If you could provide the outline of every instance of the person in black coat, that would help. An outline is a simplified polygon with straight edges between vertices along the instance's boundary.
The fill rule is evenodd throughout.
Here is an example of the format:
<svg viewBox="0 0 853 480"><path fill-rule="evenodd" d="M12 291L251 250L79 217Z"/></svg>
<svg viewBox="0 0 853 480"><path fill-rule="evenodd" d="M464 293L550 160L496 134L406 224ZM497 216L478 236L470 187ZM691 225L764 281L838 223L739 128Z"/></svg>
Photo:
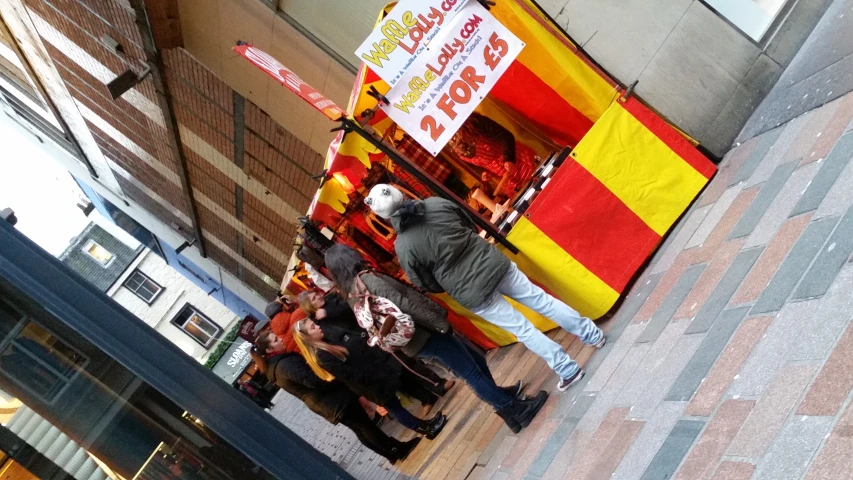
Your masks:
<svg viewBox="0 0 853 480"><path fill-rule="evenodd" d="M404 367L402 363L387 352L369 346L361 332L332 325L322 327L307 317L294 325L293 337L303 354L308 364L319 378L330 382L337 380L344 383L355 393L385 408L399 424L426 436L430 440L435 438L441 431L446 423L446 416L439 412L430 420L418 419L402 406L396 395L397 390L414 391L423 390L418 376Z"/></svg>
<svg viewBox="0 0 853 480"><path fill-rule="evenodd" d="M406 442L401 442L385 434L367 415L358 401L359 397L340 381L326 382L317 377L299 353L286 352L282 341L266 327L259 332L256 342L256 347L251 353L259 369L275 384L300 400L312 411L333 424L341 423L353 431L361 443L370 449L386 458L393 464L406 458L419 442L420 436Z"/></svg>
<svg viewBox="0 0 853 480"><path fill-rule="evenodd" d="M349 304L337 291L331 291L323 295L316 291L309 290L299 294L298 298L299 306L312 320L318 323L323 327L334 326L341 329L348 329L363 333ZM402 391L402 393L413 397L422 403L425 414L429 413L438 398L443 396L455 385L456 381L452 379L444 379L419 359L399 351L395 354L405 365L419 376L421 386L432 394L426 396L420 395L421 390L413 392Z"/></svg>

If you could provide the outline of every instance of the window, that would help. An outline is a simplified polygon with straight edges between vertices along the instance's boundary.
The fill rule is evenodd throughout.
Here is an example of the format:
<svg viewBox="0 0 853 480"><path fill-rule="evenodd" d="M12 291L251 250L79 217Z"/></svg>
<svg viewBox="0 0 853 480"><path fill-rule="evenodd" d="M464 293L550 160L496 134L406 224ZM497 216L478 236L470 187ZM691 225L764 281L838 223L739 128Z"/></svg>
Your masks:
<svg viewBox="0 0 853 480"><path fill-rule="evenodd" d="M3 325L4 336L0 338L0 370L18 386L48 404L53 403L73 380L77 372L87 363L87 359L81 354L33 321L14 306L0 300L0 321Z"/></svg>
<svg viewBox="0 0 853 480"><path fill-rule="evenodd" d="M101 266L106 267L111 263L115 256L99 244L92 240L88 240L82 250L101 265Z"/></svg>
<svg viewBox="0 0 853 480"><path fill-rule="evenodd" d="M181 329L197 342L208 349L216 340L222 329L202 314L194 307L188 304L181 310L171 323Z"/></svg>
<svg viewBox="0 0 853 480"><path fill-rule="evenodd" d="M787 0L705 0L706 4L756 42L760 41L767 32L787 2Z"/></svg>
<svg viewBox="0 0 853 480"><path fill-rule="evenodd" d="M148 304L152 304L164 288L160 286L139 270L135 270L127 279L123 285Z"/></svg>

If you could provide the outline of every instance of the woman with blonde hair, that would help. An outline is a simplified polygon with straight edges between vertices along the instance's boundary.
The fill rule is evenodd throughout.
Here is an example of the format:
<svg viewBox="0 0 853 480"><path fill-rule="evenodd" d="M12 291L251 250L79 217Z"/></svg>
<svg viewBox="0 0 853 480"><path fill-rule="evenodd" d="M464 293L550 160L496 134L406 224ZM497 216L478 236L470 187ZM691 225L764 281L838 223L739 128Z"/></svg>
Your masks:
<svg viewBox="0 0 853 480"><path fill-rule="evenodd" d="M423 420L416 417L403 407L396 395L397 390L410 390L423 389L416 374L404 368L402 364L390 354L379 349L369 347L360 333L340 329L332 325L322 327L307 317L293 326L293 337L302 352L307 363L318 377L327 381L337 380L348 386L350 390L372 402L385 408L398 423L432 440L441 432L448 418L439 411L431 420Z"/></svg>

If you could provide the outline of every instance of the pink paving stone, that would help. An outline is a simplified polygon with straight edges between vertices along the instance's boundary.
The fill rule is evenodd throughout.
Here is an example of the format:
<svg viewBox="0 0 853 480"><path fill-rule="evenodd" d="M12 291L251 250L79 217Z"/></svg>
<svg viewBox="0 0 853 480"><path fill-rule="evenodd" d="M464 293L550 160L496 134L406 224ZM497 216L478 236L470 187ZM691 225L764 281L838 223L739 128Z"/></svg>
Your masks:
<svg viewBox="0 0 853 480"><path fill-rule="evenodd" d="M833 116L823 130L818 138L811 152L803 158L801 165L813 162L825 158L830 152L839 138L840 138L849 122L853 119L853 95L848 94L840 100L840 105Z"/></svg>
<svg viewBox="0 0 853 480"><path fill-rule="evenodd" d="M756 185L740 192L738 196L723 216L715 228L704 242L703 246L714 246L722 244L731 232L760 190L761 185Z"/></svg>
<svg viewBox="0 0 853 480"><path fill-rule="evenodd" d="M729 456L757 459L763 456L807 387L817 369L817 365L805 364L793 364L782 368L776 375L762 395L741 429L732 442L727 452Z"/></svg>
<svg viewBox="0 0 853 480"><path fill-rule="evenodd" d="M568 470L568 477L581 479L592 473L592 469L599 459L622 425L626 416L630 410L629 408L614 408L609 411L589 440L583 449L578 453L573 463Z"/></svg>
<svg viewBox="0 0 853 480"><path fill-rule="evenodd" d="M534 437L527 443L520 444L519 448L523 449L524 451L521 457L518 461L510 474L509 479L520 479L524 477L527 471L533 463L549 438L550 438L562 420L551 419L539 428Z"/></svg>
<svg viewBox="0 0 853 480"><path fill-rule="evenodd" d="M722 194L728 187L730 182L734 175L740 168L749 156L761 137L757 136L750 139L732 151L722 164L717 173L699 200L698 206L700 207L714 203L719 199Z"/></svg>
<svg viewBox="0 0 853 480"><path fill-rule="evenodd" d="M836 415L853 387L853 326L849 326L818 375L797 411L797 415L818 416Z"/></svg>
<svg viewBox="0 0 853 480"><path fill-rule="evenodd" d="M685 415L700 416L710 416L725 393L734 378L771 322L772 317L757 317L745 320L737 330L691 401L685 411Z"/></svg>
<svg viewBox="0 0 853 480"><path fill-rule="evenodd" d="M673 317L678 319L689 318L696 314L708 298L742 247L746 240L747 239L743 238L722 244L678 310Z"/></svg>
<svg viewBox="0 0 853 480"><path fill-rule="evenodd" d="M811 117L797 138L791 146L783 159L783 163L794 160L809 158L814 149L815 145L822 134L822 132L834 115L840 105L840 101L836 100L817 109L812 112Z"/></svg>
<svg viewBox="0 0 853 480"><path fill-rule="evenodd" d="M810 469L806 475L804 480L824 480L849 479L853 478L853 471L850 467L850 454L853 450L853 403L850 403L836 425L830 433L824 445L818 453Z"/></svg>
<svg viewBox="0 0 853 480"><path fill-rule="evenodd" d="M728 400L722 404L700 437L687 458L675 475L675 480L696 480L710 478L717 464L753 408L755 401L739 400Z"/></svg>
<svg viewBox="0 0 853 480"><path fill-rule="evenodd" d="M727 461L721 463L713 477L713 480L749 480L752 476L755 470L755 465L742 462L733 462Z"/></svg>
<svg viewBox="0 0 853 480"><path fill-rule="evenodd" d="M755 301L767 285L784 259L811 219L811 212L789 220L783 225L764 251L749 274L731 300L732 305Z"/></svg>
<svg viewBox="0 0 853 480"><path fill-rule="evenodd" d="M575 457L587 442L591 436L593 432L586 430L581 430L575 429L569 436L566 442L561 448L548 468L542 478L542 480L562 480L566 474Z"/></svg>
<svg viewBox="0 0 853 480"><path fill-rule="evenodd" d="M642 421L625 420L605 450L600 453L600 459L593 468L591 474L586 477L587 480L609 480L613 474L626 453L646 423Z"/></svg>

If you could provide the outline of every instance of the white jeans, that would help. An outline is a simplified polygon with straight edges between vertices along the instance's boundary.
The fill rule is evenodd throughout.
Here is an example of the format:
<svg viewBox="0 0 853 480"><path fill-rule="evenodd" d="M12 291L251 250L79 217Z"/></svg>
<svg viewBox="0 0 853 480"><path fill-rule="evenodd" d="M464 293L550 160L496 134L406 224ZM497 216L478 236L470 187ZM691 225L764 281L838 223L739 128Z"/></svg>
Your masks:
<svg viewBox="0 0 853 480"><path fill-rule="evenodd" d="M589 318L581 317L579 313L561 301L548 294L541 288L534 284L513 263L495 290L484 303L470 310L475 314L513 334L532 351L544 359L551 368L562 378L569 378L577 372L579 367L558 344L541 332L520 312L514 308L504 297L508 297L544 316L552 320L565 330L579 337L581 341L587 344L594 344L601 340L603 333Z"/></svg>

